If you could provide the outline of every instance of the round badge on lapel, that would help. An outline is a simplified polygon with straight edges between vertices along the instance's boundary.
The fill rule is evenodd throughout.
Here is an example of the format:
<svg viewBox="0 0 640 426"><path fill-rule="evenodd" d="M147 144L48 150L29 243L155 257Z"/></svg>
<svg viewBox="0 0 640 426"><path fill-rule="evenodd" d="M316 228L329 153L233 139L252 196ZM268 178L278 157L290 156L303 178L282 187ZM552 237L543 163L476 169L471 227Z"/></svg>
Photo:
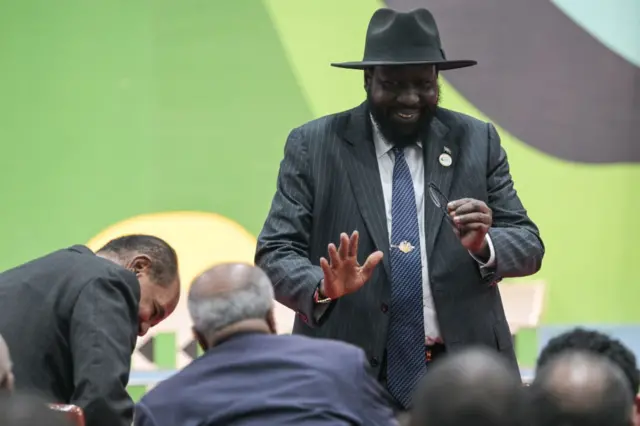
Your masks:
<svg viewBox="0 0 640 426"><path fill-rule="evenodd" d="M439 157L439 161L442 166L447 167L451 166L452 162L452 158L449 154L445 153L442 153Z"/></svg>

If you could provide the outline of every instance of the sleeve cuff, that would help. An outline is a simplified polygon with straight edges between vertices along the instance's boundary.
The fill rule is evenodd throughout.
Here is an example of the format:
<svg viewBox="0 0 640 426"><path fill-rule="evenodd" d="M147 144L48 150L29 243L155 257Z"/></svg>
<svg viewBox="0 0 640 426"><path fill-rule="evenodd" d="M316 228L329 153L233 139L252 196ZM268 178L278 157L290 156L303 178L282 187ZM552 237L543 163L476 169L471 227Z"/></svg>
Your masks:
<svg viewBox="0 0 640 426"><path fill-rule="evenodd" d="M495 252L492 240L489 234L485 234L485 239L489 248L490 254L488 261L484 262L480 259L470 252L469 252L472 257L479 263L480 267L485 268L489 268L494 266L495 264Z"/></svg>

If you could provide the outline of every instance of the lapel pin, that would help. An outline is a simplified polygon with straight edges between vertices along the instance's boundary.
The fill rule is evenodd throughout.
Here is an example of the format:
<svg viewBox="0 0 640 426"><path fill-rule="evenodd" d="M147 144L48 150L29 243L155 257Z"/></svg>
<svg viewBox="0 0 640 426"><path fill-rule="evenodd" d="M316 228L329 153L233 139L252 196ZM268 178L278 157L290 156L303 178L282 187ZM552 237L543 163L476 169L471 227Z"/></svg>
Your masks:
<svg viewBox="0 0 640 426"><path fill-rule="evenodd" d="M450 154L445 152L446 153L442 153L439 157L439 161L442 166L447 167L451 166L452 162L452 158Z"/></svg>
<svg viewBox="0 0 640 426"><path fill-rule="evenodd" d="M444 146L444 152L450 155L452 154L452 153L451 149L446 146Z"/></svg>

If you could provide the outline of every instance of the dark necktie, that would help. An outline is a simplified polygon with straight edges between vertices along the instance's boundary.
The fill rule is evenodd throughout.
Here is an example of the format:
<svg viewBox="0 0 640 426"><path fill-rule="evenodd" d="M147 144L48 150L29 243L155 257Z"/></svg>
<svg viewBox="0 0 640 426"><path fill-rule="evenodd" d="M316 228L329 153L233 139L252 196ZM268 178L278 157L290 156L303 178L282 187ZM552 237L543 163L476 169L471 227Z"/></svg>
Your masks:
<svg viewBox="0 0 640 426"><path fill-rule="evenodd" d="M411 398L417 383L426 372L422 279L421 254L418 221L418 215L412 178L402 149L394 147L395 161L392 185L392 216L390 254L391 280L391 298L390 317L387 340L387 383L390 393L406 408L411 407Z"/></svg>

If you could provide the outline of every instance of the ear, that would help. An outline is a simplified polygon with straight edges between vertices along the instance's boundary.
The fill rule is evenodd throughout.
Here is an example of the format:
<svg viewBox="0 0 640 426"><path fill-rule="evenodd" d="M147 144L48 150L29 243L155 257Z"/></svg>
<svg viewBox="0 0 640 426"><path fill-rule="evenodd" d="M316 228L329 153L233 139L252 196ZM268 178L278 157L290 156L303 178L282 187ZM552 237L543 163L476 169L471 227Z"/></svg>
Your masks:
<svg viewBox="0 0 640 426"><path fill-rule="evenodd" d="M146 271L151 267L151 260L148 256L144 255L137 255L131 262L130 266L136 273Z"/></svg>
<svg viewBox="0 0 640 426"><path fill-rule="evenodd" d="M192 334L194 338L198 343L198 344L203 351L206 352L208 348L208 345L206 341L202 335L194 328L196 327L192 327Z"/></svg>
<svg viewBox="0 0 640 426"><path fill-rule="evenodd" d="M274 310L273 308L268 312L267 316L266 321L270 330L272 334L277 334L277 328L275 318Z"/></svg>

